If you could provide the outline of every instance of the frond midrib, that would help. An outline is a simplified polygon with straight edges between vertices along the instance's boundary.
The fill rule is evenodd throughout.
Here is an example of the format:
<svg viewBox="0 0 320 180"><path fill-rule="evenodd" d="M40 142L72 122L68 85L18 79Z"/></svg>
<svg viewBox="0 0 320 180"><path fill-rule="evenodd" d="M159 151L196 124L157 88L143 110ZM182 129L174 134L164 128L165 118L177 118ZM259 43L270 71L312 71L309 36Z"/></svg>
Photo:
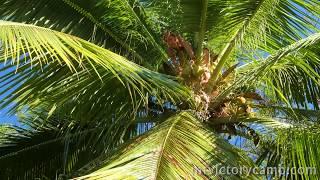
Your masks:
<svg viewBox="0 0 320 180"><path fill-rule="evenodd" d="M175 119L172 123L166 134L166 137L164 138L162 143L160 147L161 150L160 151L159 156L156 167L154 177L153 179L157 179L159 172L160 166L161 168L161 163L163 158L163 154L165 150L167 142L170 136L172 131L175 126L181 119L181 117L179 117ZM183 114L182 115L183 117Z"/></svg>
<svg viewBox="0 0 320 180"><path fill-rule="evenodd" d="M199 61L202 51L202 45L204 41L206 30L207 19L208 5L208 0L202 0L202 5L200 21L199 33L199 37L198 41L196 45L196 57L198 61Z"/></svg>
<svg viewBox="0 0 320 180"><path fill-rule="evenodd" d="M257 67L253 68L250 67L247 71L243 71L247 75L240 77L239 78L239 79L233 83L233 85L228 88L221 93L216 97L216 101L218 102L222 99L223 99L231 92L235 89L240 87L240 86L249 82L249 81L253 82L252 81L256 80L260 77L263 72L265 72L268 67L270 67L275 64L281 59L293 53L294 52L298 51L302 48L304 48L309 47L318 43L320 43L320 32L312 35L304 39L302 39L279 50L273 54L268 56L264 61L260 63ZM213 105L213 108L217 106Z"/></svg>
<svg viewBox="0 0 320 180"><path fill-rule="evenodd" d="M262 6L265 1L266 3L266 0L262 0L258 5L251 17L245 20L244 20L243 24L236 32L231 39L220 53L216 61L218 62L218 63L213 73L212 74L212 80L213 82L217 81L219 72L221 71L224 65L227 61L231 53L235 46L236 40L240 38L245 31L246 26L247 27L257 14Z"/></svg>
<svg viewBox="0 0 320 180"><path fill-rule="evenodd" d="M0 156L0 160L23 153L27 151L33 150L34 149L38 149L44 146L61 141L77 137L77 136L87 134L93 132L97 130L97 128L94 128L90 129L83 131L68 135L67 136L59 137L34 145L33 145L29 147L24 148L15 152L10 153L3 156Z"/></svg>
<svg viewBox="0 0 320 180"><path fill-rule="evenodd" d="M81 14L89 20L94 24L103 30L103 31L109 35L117 42L122 46L128 50L133 54L135 58L140 59L138 60L143 61L143 59L141 55L133 49L126 43L124 42L119 38L111 31L105 26L101 23L93 16L88 12L76 4L68 0L63 0L63 2L73 8L79 13Z"/></svg>
<svg viewBox="0 0 320 180"><path fill-rule="evenodd" d="M125 0L127 1L125 3L128 8L135 17L137 21L141 24L141 26L147 34L149 37L153 45L157 48L160 53L162 57L162 60L165 61L167 60L167 55L164 50L160 45L155 39L153 35L150 32L143 22L142 22L140 18L137 14L133 9L133 7L129 4L129 0Z"/></svg>

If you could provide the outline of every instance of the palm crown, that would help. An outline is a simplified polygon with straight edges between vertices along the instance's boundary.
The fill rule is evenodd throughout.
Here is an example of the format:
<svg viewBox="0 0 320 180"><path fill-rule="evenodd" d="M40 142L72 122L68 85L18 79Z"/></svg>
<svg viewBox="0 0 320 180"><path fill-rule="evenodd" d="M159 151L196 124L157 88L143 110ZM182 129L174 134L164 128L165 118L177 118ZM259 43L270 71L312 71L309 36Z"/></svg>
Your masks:
<svg viewBox="0 0 320 180"><path fill-rule="evenodd" d="M65 178L90 179L217 179L221 178L232 179L246 178L257 179L273 176L278 178L305 179L318 179L319 175L308 172L300 174L296 173L260 175L254 174L219 174L207 170L215 166L236 167L253 167L319 168L317 144L319 140L318 109L320 71L320 34L319 30L320 4L319 0L228 0L224 1L212 0L97 0L89 1L57 0L53 1L35 0L2 0L0 7L2 18L0 22L0 60L6 65L1 68L0 86L3 99L0 103L1 108L10 108L9 113L18 114L23 127L1 127L0 152L0 177L4 179ZM237 146L233 139L239 139L245 145Z"/></svg>

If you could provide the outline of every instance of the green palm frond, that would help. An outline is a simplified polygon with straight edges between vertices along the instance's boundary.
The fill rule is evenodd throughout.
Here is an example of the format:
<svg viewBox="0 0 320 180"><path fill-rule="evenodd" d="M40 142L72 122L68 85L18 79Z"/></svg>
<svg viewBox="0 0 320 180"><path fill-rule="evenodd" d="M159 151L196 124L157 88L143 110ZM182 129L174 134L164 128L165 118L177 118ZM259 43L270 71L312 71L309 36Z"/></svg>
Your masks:
<svg viewBox="0 0 320 180"><path fill-rule="evenodd" d="M276 133L277 135L276 144L276 148L270 151L267 157L266 163L271 167L279 166L283 171L279 174L274 173L273 176L277 175L276 177L280 178L297 179L319 179L319 163L318 159L320 154L319 150L317 146L319 142L319 126L312 126L310 127L297 127ZM276 162L280 160L281 163Z"/></svg>
<svg viewBox="0 0 320 180"><path fill-rule="evenodd" d="M268 15L272 14L273 9L276 5L277 0L268 0L252 1L234 1L232 5L224 9L225 14L220 21L221 24L217 24L217 28L213 29L212 35L214 37L209 44L213 44L214 48L221 49L217 60L218 64L213 74L212 81L214 82L219 78L218 74L222 69L229 59L231 55L236 47L236 43L241 41L243 38L243 36L248 36L247 32L253 24L263 24L261 20L265 19ZM264 32L259 32L266 29L258 28L255 27L250 30L261 30L256 34L264 34ZM222 39L229 40L221 42L223 43L216 41ZM255 45L256 41L252 44Z"/></svg>
<svg viewBox="0 0 320 180"><path fill-rule="evenodd" d="M9 128L9 126L2 124L0 126L0 132L1 134L6 132Z"/></svg>
<svg viewBox="0 0 320 180"><path fill-rule="evenodd" d="M2 22L0 36L3 41L2 48L1 60L7 60L9 64L1 69L6 75L1 78L1 95L5 96L1 104L1 108L10 107L11 113L35 109L40 109L50 116L57 111L62 111L68 118L77 119L83 127L87 123L93 123L97 121L102 123L102 130L92 143L105 142L105 148L110 148L122 142L138 113L148 108L149 98L154 96L156 103L162 105L165 101L178 102L189 102L191 95L188 89L175 82L174 78L154 72L139 66L112 52L75 37L47 29L29 25L7 22Z"/></svg>
<svg viewBox="0 0 320 180"><path fill-rule="evenodd" d="M254 123L259 124L266 127L276 129L288 128L292 126L288 123L279 121L279 120L273 118L267 117L258 116L256 117L235 117L219 118L209 119L208 123L212 125L226 124L249 123Z"/></svg>
<svg viewBox="0 0 320 180"><path fill-rule="evenodd" d="M290 46L283 51L283 53L276 53L281 56L273 56L275 61L271 62L266 66L261 69L261 74L263 71L264 74L261 79L262 84L265 94L270 97L275 97L271 99L277 99L282 102L288 103L299 106L297 107L309 108L311 103L313 107L318 108L319 90L319 81L320 77L318 73L320 65L320 57L317 51L319 43L319 33L313 35L308 38Z"/></svg>
<svg viewBox="0 0 320 180"><path fill-rule="evenodd" d="M274 167L282 165L288 168L309 167L319 169L317 144L319 127L320 75L320 35L319 30L320 0L174 0L170 1L156 0L97 0L93 1L77 0L0 0L0 64L4 65L0 70L0 109L13 114L24 114L18 118L24 126L0 130L0 179L70 178L81 179L259 179L263 177L245 174L228 175L210 171L218 166L231 167ZM280 175L268 174L265 178L308 179L319 179L318 175L289 173ZM175 76L165 75L152 70L158 70L161 64L161 71Z"/></svg>
<svg viewBox="0 0 320 180"><path fill-rule="evenodd" d="M231 92L247 84L252 85L258 86L257 83L262 82L266 83L268 85L273 85L268 87L262 86L262 88L270 88L281 96L281 101L287 103L287 104L292 103L295 101L302 103L306 102L305 99L299 101L299 99L293 96L288 96L286 97L282 94L285 90L288 94L289 92L283 88L285 87L282 88L276 84L270 83L274 80L280 81L277 76L268 76L268 73L272 71L272 69L281 63L281 62L290 60L292 63L291 55L308 52L309 48L315 47L319 44L320 38L320 33L316 33L304 39L302 39L280 50L273 54L268 56L265 60L261 61L257 61L250 63L246 64L238 69L239 76L237 80L228 88L216 98L218 102L220 98L225 98ZM305 82L307 87L310 81L314 81L313 84L318 86L317 80L319 76L313 66L309 66L307 62L303 58L300 62L300 70L307 74L302 74L306 77L308 77L309 82ZM309 53L315 58L311 60L315 63L316 67L319 65L318 56L313 53ZM315 94L310 95L313 99L317 99L317 95ZM296 84L291 84L291 86L295 86L295 89L299 89ZM307 59L309 58L308 54L303 56ZM287 79L291 76L286 76ZM301 85L301 79L299 84ZM295 74L296 76L300 74ZM308 93L308 91L305 92Z"/></svg>
<svg viewBox="0 0 320 180"><path fill-rule="evenodd" d="M252 167L254 166L249 159L245 157L242 153L232 147L213 133L211 132L189 112L184 112L172 117L146 134L134 140L132 144L117 151L116 155L106 160L102 158L86 166L82 171L91 171L91 174L77 178L75 179L97 179L101 178L114 179L139 179L143 178L170 179L188 178L203 179L211 178L216 179L224 177L206 170L217 165L235 167L243 166L246 167ZM223 178L232 179L237 179L237 176L229 176L227 175ZM250 176L246 178L255 178Z"/></svg>
<svg viewBox="0 0 320 180"><path fill-rule="evenodd" d="M139 66L112 52L78 38L58 32L36 26L2 21L0 25L1 29L0 38L2 42L1 60L5 62L8 61L14 66L15 64L17 74L11 73L15 70L8 71L9 75L2 79L5 88L15 89L11 95L7 96L6 101L2 102L2 107L16 101L16 108L26 105L31 107L40 105L42 102L47 101L58 106L70 101L77 96L86 97L86 100L96 97L91 105L98 102L106 104L113 102L113 110L117 103L119 108L132 106L135 113L140 103L145 103L149 96L157 96L158 100L165 99L175 102L179 99L187 99L191 97L186 88L173 81L171 77L154 72ZM108 96L103 96L97 92L105 93ZM119 101L126 97L125 102ZM105 101L101 102L101 98L105 98ZM77 104L82 101L78 101L74 104ZM63 94L63 98L58 96ZM118 93L123 97L115 94ZM100 87L100 91L96 87ZM133 102L127 101L131 99ZM82 103L89 103L84 101Z"/></svg>
<svg viewBox="0 0 320 180"><path fill-rule="evenodd" d="M163 29L165 30L176 31L182 34L191 41L195 49L196 49L195 54L198 61L202 54L202 49L205 44L204 42L208 39L208 31L210 31L217 22L221 14L219 13L229 4L225 1L207 0L178 0L170 1L148 0L140 0L141 4L145 6L146 11L149 16L154 18L157 21L163 24Z"/></svg>
<svg viewBox="0 0 320 180"><path fill-rule="evenodd" d="M302 50L301 52L294 55L289 56L283 59L278 63L268 70L267 70L265 75L262 79L266 87L265 90L266 95L274 99L282 99L281 96L286 98L291 103L301 108L305 108L310 109L312 107L318 109L319 89L319 66L320 60L319 55L310 50L304 51Z"/></svg>
<svg viewBox="0 0 320 180"><path fill-rule="evenodd" d="M60 175L64 175L81 167L87 163L92 159L98 157L101 153L98 148L94 147L90 141L90 139L101 131L98 127L78 130L79 127L71 122L65 119L51 118L43 123L43 119L39 118L28 122L29 125L24 128L18 127L10 128L10 131L1 135L0 146L0 164L1 170L0 175L1 179L26 179L47 178L52 179L57 177ZM68 133L61 134L64 130L68 130ZM65 127L69 126L68 129Z"/></svg>
<svg viewBox="0 0 320 180"><path fill-rule="evenodd" d="M241 47L251 48L263 46L265 42L271 47L269 48L276 50L283 46L287 45L285 41L281 41L281 39L292 40L296 40L309 35L317 30L316 24L317 22L319 6L319 2L315 0L308 1L296 0L285 0L281 1L277 0L250 0L238 1L230 1L229 6L224 9L225 13L221 18L220 24L216 27L216 31L211 32L217 35L223 34L234 38L234 41L241 45ZM277 43L277 46L273 46L276 45L270 43ZM214 42L220 38L215 38ZM236 35L232 36L234 32ZM284 36L287 38L280 38Z"/></svg>
<svg viewBox="0 0 320 180"><path fill-rule="evenodd" d="M233 1L229 6L224 9L224 13L215 30L214 28L211 33L213 37L210 43L213 49L219 49L220 53L217 61L218 63L217 67L213 74L213 81L217 81L218 74L226 63L232 60L234 53L242 57L245 51L253 51L256 56L261 52L268 53L272 53L292 43L313 33L317 32L317 28L315 25L318 21L319 2L315 0L310 1L292 0L286 0L282 1L276 0L247 0L245 1ZM310 8L311 6L315 6L315 8ZM259 48L259 52L255 50Z"/></svg>
<svg viewBox="0 0 320 180"><path fill-rule="evenodd" d="M162 22L174 31L189 33L199 33L203 31L206 33L213 25L223 7L224 7L228 4L224 2L217 3L219 1L211 0L203 0L199 1L193 0L189 1L185 0L180 1L176 0L172 1L148 0L140 0L141 4L145 6L147 13L156 12L158 15L159 21Z"/></svg>
<svg viewBox="0 0 320 180"><path fill-rule="evenodd" d="M286 119L286 120L298 123L308 123L319 122L320 116L320 111L318 110L313 109L293 108L283 106L267 105L258 105L254 107L256 107L260 109L265 114L267 114L273 117L276 117Z"/></svg>
<svg viewBox="0 0 320 180"><path fill-rule="evenodd" d="M48 118L47 114L42 112L43 108L39 111L33 111L23 115L20 119L23 127L18 127L6 126L5 131L1 129L0 136L0 166L2 170L0 173L0 179L30 179L45 178L49 179L62 178L74 172L102 154L108 153L124 141L132 138L143 133L152 127L151 123L144 124L144 123L135 122L127 129L127 125L123 125L119 136L114 135L109 139L99 138L104 132L107 126L104 121L82 122L71 118L60 109ZM120 138L122 132L126 136Z"/></svg>
<svg viewBox="0 0 320 180"><path fill-rule="evenodd" d="M200 2L192 1L145 1L141 1L145 6L150 15L156 14L156 16L163 15L157 19L168 25L167 29L175 30L182 33L192 41L196 49L197 56L200 57L204 40L208 40L208 45L211 50L219 55L217 60L218 64L212 76L212 81L216 81L219 77L219 74L226 63L233 62L232 58L234 54L241 53L245 50L252 51L258 48L263 52L272 53L297 40L316 32L317 28L315 26L317 22L319 2L315 0L310 1L292 0L278 1L280 0L249 0L241 1L237 0L225 1L205 0ZM284 39L281 34L285 34L287 42L278 40Z"/></svg>
<svg viewBox="0 0 320 180"><path fill-rule="evenodd" d="M7 20L26 23L48 28L58 31L62 31L103 46L130 59L150 67L154 68L157 63L167 59L164 53L159 40L161 35L156 31L158 24L153 23L145 14L142 6L136 0L116 1L112 0L103 1L101 0L92 2L67 0L51 1L47 1L43 0L39 1L23 1L1 0L0 12L2 15L2 20ZM151 54L153 58L149 58Z"/></svg>
<svg viewBox="0 0 320 180"><path fill-rule="evenodd" d="M5 142L4 138L3 138L5 134L9 133L11 131L11 127L7 125L1 124L0 127L0 144L4 142Z"/></svg>

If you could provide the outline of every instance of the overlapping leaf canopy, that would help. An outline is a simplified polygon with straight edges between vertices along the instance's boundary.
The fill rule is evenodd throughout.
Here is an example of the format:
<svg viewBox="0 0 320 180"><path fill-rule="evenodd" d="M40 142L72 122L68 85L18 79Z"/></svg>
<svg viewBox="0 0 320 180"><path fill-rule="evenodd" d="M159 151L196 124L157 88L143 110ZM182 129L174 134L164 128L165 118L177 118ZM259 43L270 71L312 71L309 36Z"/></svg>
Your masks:
<svg viewBox="0 0 320 180"><path fill-rule="evenodd" d="M115 155L106 161L101 158L97 160L92 164L85 167L84 172L92 168L99 169L88 175L76 179L157 179L172 179L189 178L202 179L211 178L215 179L221 176L215 172L214 167L220 166L229 167L250 167L254 166L250 159L246 158L242 153L232 147L197 120L191 112L183 112L170 118L160 125L150 131L146 134L134 140L131 144L124 148L117 150ZM230 175L229 179L236 179L238 176ZM248 176L249 179L254 179L255 176ZM188 133L191 131L195 133Z"/></svg>
<svg viewBox="0 0 320 180"><path fill-rule="evenodd" d="M215 85L223 72L236 62L241 64L224 90L213 100L212 107L218 106L233 95L250 91L258 92L264 99L264 103L251 102L257 117L246 117L234 116L217 119L207 124L215 127L226 126L224 130L233 125L250 127L253 122L269 130L259 132L260 142L255 153L258 157L256 164L276 166L282 163L287 167L301 167L312 166L319 168L317 161L318 151L315 145L318 141L319 105L318 106L320 77L319 34L320 2L316 0L174 0L170 1L150 0L95 0L91 1L59 0L0 0L0 61L6 65L1 68L0 93L4 97L0 104L1 109L10 107L10 113L25 113L20 120L29 125L27 129L15 128L14 133L3 136L0 158L1 164L7 164L5 173L0 176L5 178L10 174L18 178L46 176L50 177L69 174L103 153L97 164L92 163L71 177L81 176L88 179L107 178L151 178L156 179L179 178L190 175L195 165L200 168L219 163L235 166L240 165L255 166L248 158L227 143L189 112L183 112L171 117L181 107L193 109L193 96L191 90L180 83L180 79L152 71L161 69L161 64L168 61L162 36L164 31L169 30L178 33L192 44L200 64L203 47L218 55L210 81ZM120 144L155 125L159 125L149 132L133 140L129 146L113 150ZM14 172L15 167L21 160L26 161L36 153L40 153L37 162L19 166ZM318 175L312 176L287 174L288 177L297 178L316 179ZM231 132L247 138L252 138L252 132L239 134L240 128ZM165 121L155 121L159 114L170 118ZM173 107L169 113L164 110L163 103ZM203 174L195 174L196 178L203 179L209 178ZM45 152L49 147L55 154L51 157ZM115 153L111 158L106 156L112 149ZM272 135L265 143L263 136ZM144 118L143 122L136 120L139 115ZM274 130L281 127L282 134ZM56 167L61 161L64 167ZM83 158L81 154L88 154L87 158ZM286 123L278 122L280 118ZM213 179L220 178L209 175ZM223 177L232 179L238 177Z"/></svg>
<svg viewBox="0 0 320 180"><path fill-rule="evenodd" d="M1 79L4 86L15 90L6 99L1 105L5 106L15 101L16 108L21 108L26 105L32 108L40 106L48 101L55 106L60 106L67 103L77 103L73 107L73 111L81 107L83 112L91 114L94 116L100 116L96 113L112 114L106 107L105 111L101 111L94 113L89 110L99 109L94 107L95 105L102 109L101 101L106 106L113 105L112 109L118 109L120 112L123 107L136 112L140 104L145 104L148 98L148 94L153 95L161 99L166 99L174 102L177 100L187 100L190 96L187 89L175 82L173 78L162 74L156 73L135 64L118 55L91 43L72 36L40 27L22 24L2 21L0 25L1 27L2 51L1 61L11 63L10 67L4 67L3 70L14 71L17 73L9 73ZM77 96L77 102L73 101ZM85 111L85 105L89 106ZM1 93L6 93L6 89ZM119 93L123 97L118 97Z"/></svg>

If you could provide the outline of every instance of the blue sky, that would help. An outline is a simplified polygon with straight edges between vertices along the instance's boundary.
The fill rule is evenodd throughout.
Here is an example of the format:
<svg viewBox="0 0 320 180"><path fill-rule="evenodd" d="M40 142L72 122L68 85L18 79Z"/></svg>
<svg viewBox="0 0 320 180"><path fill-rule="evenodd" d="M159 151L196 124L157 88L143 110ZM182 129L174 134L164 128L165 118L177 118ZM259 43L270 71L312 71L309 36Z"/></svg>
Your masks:
<svg viewBox="0 0 320 180"><path fill-rule="evenodd" d="M8 108L2 109L0 109L0 124L6 124L19 125L17 118L15 115L8 115L7 113L9 109L9 106ZM6 74L11 70L9 68L8 70L2 71L0 71L0 77L1 77ZM0 95L0 99L1 101L4 97L12 92L12 90L7 92L2 95ZM1 88L0 87L0 91L5 89ZM2 69L3 65L4 64L0 65Z"/></svg>
<svg viewBox="0 0 320 180"><path fill-rule="evenodd" d="M0 110L0 123L3 124L9 124L18 125L17 117L14 115L13 116L5 114L7 113L6 110Z"/></svg>

